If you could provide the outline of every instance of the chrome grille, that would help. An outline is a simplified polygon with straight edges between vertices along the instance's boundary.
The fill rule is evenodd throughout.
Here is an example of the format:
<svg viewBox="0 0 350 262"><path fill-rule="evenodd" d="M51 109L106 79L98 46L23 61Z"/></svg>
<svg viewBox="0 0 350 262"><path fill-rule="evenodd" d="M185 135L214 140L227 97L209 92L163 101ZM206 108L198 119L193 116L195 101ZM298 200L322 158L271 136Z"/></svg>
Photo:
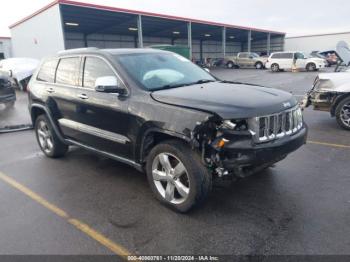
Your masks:
<svg viewBox="0 0 350 262"><path fill-rule="evenodd" d="M303 119L302 112L299 106L297 106L282 112L270 115L258 117L250 120L249 124L250 130L254 137L255 142L259 143L269 141L280 138L284 137L284 136L293 134L297 132L302 128L303 124Z"/></svg>

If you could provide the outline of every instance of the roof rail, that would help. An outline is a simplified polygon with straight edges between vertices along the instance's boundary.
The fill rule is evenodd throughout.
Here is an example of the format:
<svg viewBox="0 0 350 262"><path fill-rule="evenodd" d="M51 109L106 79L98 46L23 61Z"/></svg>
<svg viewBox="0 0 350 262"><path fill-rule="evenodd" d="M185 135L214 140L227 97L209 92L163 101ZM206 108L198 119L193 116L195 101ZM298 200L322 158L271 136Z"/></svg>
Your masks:
<svg viewBox="0 0 350 262"><path fill-rule="evenodd" d="M99 48L93 47L89 47L85 48L78 48L66 50L59 51L57 54L60 55L69 54L73 53L71 54L87 51L94 51L99 50Z"/></svg>

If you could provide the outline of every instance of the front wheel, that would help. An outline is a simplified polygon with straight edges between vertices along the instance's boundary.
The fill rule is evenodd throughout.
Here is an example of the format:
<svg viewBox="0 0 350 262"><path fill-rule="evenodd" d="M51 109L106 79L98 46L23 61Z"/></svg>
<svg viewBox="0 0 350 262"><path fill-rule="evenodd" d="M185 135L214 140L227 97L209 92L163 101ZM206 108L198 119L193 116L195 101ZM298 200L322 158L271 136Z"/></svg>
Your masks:
<svg viewBox="0 0 350 262"><path fill-rule="evenodd" d="M186 212L203 201L207 196L211 189L212 180L211 175L201 162L199 155L188 146L180 141L174 140L169 140L154 147L148 156L146 166L148 181L153 192L158 200L164 204L180 212Z"/></svg>
<svg viewBox="0 0 350 262"><path fill-rule="evenodd" d="M343 128L347 130L350 130L350 97L346 97L348 98L343 99L338 105L335 112L337 123Z"/></svg>
<svg viewBox="0 0 350 262"><path fill-rule="evenodd" d="M316 64L312 63L309 63L308 65L307 63L306 70L310 72L311 71L317 71L317 69Z"/></svg>
<svg viewBox="0 0 350 262"><path fill-rule="evenodd" d="M53 128L50 122L46 116L45 115L41 115L36 119L35 126L35 131L38 143L41 149L45 155L51 158L56 158L64 156L68 150L68 146L61 141L58 137Z"/></svg>

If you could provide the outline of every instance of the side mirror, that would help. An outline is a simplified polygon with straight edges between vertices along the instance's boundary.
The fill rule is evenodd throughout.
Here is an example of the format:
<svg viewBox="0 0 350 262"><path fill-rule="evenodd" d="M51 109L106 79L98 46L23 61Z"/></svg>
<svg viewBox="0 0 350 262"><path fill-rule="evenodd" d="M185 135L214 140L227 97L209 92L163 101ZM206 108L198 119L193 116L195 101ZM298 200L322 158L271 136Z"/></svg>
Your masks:
<svg viewBox="0 0 350 262"><path fill-rule="evenodd" d="M8 76L12 78L13 76L13 71L11 70L9 70L8 74L10 75Z"/></svg>
<svg viewBox="0 0 350 262"><path fill-rule="evenodd" d="M95 84L95 91L99 92L108 93L117 93L121 95L122 95L126 94L126 90L124 87L120 87L118 84L118 79L114 76L106 76L104 77L100 77L96 79Z"/></svg>
<svg viewBox="0 0 350 262"><path fill-rule="evenodd" d="M253 59L253 56L249 56L249 59Z"/></svg>

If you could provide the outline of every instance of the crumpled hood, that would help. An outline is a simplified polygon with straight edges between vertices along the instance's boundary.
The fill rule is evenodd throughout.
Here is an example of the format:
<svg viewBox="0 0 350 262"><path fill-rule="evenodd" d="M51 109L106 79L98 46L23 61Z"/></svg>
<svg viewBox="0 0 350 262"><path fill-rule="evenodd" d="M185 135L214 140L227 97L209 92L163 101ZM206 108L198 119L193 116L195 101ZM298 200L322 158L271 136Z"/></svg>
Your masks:
<svg viewBox="0 0 350 262"><path fill-rule="evenodd" d="M157 101L164 103L207 111L217 114L224 119L243 118L247 118L271 114L280 112L296 105L297 101L290 93L276 89L257 86L246 84L238 84L217 82L209 83L157 91L152 92L151 96Z"/></svg>

